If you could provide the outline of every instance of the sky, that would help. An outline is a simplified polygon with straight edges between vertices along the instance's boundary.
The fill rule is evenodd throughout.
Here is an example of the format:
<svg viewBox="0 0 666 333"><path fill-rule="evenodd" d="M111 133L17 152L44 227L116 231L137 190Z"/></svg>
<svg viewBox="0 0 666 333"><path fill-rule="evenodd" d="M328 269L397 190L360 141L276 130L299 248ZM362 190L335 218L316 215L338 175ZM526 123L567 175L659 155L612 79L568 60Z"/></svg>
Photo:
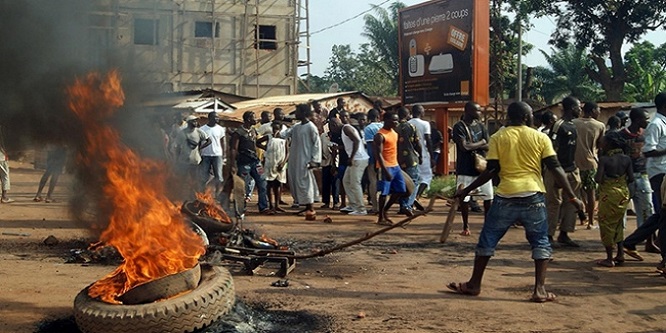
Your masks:
<svg viewBox="0 0 666 333"><path fill-rule="evenodd" d="M364 14L345 23L341 22L351 18L363 12L371 9L373 4L386 8L394 1L392 0L309 0L309 8L311 59L311 71L313 75L323 76L329 61L332 45L350 44L353 50L357 50L359 45L369 41L361 35L363 30L364 22L363 18ZM551 48L548 44L548 40L555 27L555 19L546 17L532 20L534 27L529 31L525 32L523 39L534 46L533 50L523 59L523 63L529 66L547 66L546 60L539 50L549 53ZM650 32L643 38L657 45L666 42L663 37L664 30ZM422 0L400 0L408 6L427 2ZM340 23L341 23L340 25L320 32L318 31ZM631 45L624 45L624 52L629 49ZM300 59L305 59L303 51Z"/></svg>

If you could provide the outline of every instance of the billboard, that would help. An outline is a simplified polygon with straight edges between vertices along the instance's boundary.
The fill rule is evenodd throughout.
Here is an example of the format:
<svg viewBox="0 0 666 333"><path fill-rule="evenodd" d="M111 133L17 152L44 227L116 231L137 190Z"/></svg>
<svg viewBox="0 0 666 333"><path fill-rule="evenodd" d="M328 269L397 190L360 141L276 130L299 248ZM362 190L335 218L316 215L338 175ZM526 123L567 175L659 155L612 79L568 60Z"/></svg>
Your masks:
<svg viewBox="0 0 666 333"><path fill-rule="evenodd" d="M477 5L482 1L476 0L439 0L404 8L399 13L400 91L404 104L461 104L474 100L484 105L487 101L488 69L487 45L488 25L480 28L475 15L487 15L486 7ZM485 29L485 41L476 33L475 29ZM485 51L485 64L483 57L479 57L479 50ZM486 79L478 78L485 71ZM478 88L478 84L486 87Z"/></svg>

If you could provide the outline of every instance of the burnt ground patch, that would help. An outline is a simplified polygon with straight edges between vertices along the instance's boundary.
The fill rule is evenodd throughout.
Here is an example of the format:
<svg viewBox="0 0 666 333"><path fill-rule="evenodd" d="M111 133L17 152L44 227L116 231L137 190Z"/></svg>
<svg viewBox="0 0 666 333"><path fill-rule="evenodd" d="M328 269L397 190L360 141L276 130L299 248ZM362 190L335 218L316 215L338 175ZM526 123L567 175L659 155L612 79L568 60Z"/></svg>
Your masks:
<svg viewBox="0 0 666 333"><path fill-rule="evenodd" d="M331 319L326 316L303 311L270 310L259 304L252 305L237 301L232 311L218 321L203 329L195 331L194 333L313 333L330 332ZM48 319L39 323L35 333L81 333L77 326L73 315L65 318Z"/></svg>

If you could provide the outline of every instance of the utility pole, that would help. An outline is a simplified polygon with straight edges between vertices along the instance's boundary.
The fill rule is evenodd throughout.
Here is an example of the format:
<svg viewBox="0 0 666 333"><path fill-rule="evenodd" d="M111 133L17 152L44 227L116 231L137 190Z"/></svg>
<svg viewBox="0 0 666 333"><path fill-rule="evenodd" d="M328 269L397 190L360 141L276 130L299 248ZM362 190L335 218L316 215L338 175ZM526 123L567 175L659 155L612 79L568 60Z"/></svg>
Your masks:
<svg viewBox="0 0 666 333"><path fill-rule="evenodd" d="M523 91L522 82L522 48L523 44L522 39L522 21L518 15L518 21L519 25L518 30L518 56L517 67L518 65L517 72L517 101L522 101L522 89Z"/></svg>

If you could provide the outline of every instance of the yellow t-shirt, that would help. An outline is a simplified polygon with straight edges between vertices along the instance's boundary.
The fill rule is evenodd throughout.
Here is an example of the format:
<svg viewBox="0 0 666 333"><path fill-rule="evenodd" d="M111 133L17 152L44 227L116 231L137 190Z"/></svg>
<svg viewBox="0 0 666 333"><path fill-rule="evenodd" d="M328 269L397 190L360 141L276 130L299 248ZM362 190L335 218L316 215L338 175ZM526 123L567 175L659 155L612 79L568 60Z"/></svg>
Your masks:
<svg viewBox="0 0 666 333"><path fill-rule="evenodd" d="M551 142L547 135L527 126L508 126L501 129L490 138L487 160L498 160L500 165L500 183L495 192L499 195L511 196L517 194L531 192L546 192L542 176L542 159L556 155Z"/></svg>

